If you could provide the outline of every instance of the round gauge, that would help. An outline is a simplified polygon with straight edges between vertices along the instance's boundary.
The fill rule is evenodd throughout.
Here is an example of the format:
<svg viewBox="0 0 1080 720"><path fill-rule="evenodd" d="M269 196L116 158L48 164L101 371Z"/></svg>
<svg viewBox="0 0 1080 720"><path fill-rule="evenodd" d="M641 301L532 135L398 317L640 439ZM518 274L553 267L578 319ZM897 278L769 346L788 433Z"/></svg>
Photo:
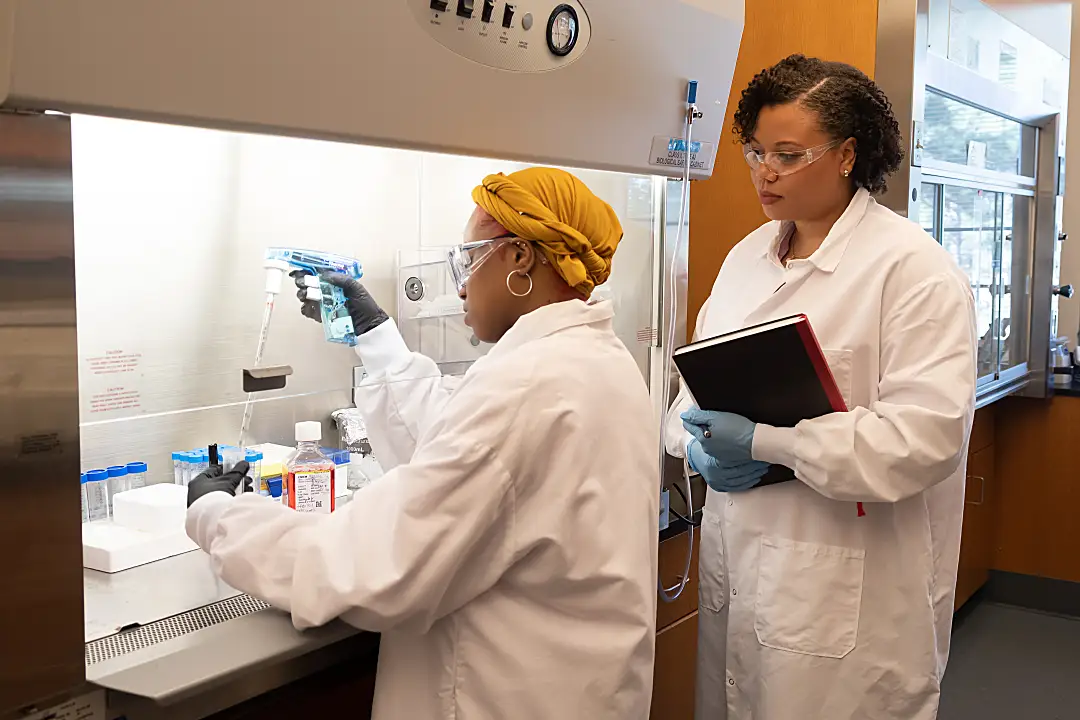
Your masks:
<svg viewBox="0 0 1080 720"><path fill-rule="evenodd" d="M563 4L556 7L552 12L548 22L547 31L547 43L552 53L560 57L568 55L575 47L578 37L578 15L574 7Z"/></svg>
<svg viewBox="0 0 1080 720"><path fill-rule="evenodd" d="M410 277L405 283L405 293L407 298L411 301L418 301L424 297L424 286L422 281L416 277Z"/></svg>

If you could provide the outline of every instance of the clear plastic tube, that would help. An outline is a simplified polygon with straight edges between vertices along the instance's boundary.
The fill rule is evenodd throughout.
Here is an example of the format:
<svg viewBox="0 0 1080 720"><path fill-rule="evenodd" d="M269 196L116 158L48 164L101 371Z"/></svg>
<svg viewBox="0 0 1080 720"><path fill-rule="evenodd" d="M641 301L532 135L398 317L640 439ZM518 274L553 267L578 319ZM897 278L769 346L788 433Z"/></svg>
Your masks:
<svg viewBox="0 0 1080 720"><path fill-rule="evenodd" d="M249 463L249 470L248 475L252 480L252 490L257 494L267 496L270 494L268 488L263 484L262 477L262 467L263 453L253 450L246 450L244 459Z"/></svg>
<svg viewBox="0 0 1080 720"><path fill-rule="evenodd" d="M201 454L197 452L187 452L182 454L184 458L183 483L186 487L201 471Z"/></svg>
<svg viewBox="0 0 1080 720"><path fill-rule="evenodd" d="M107 468L108 478L108 513L111 518L113 514L114 500L115 496L130 489L127 476L128 472L126 466L121 466L110 466Z"/></svg>
<svg viewBox="0 0 1080 720"><path fill-rule="evenodd" d="M268 332L275 304L275 294L267 291L264 307L264 313L257 344L254 367L260 367L268 337ZM237 446L243 449L251 420L253 405L253 393L248 393L246 398Z"/></svg>
<svg viewBox="0 0 1080 720"><path fill-rule="evenodd" d="M135 489L145 487L146 483L146 475L148 468L146 463L139 461L127 463L126 467L128 472L128 489Z"/></svg>
<svg viewBox="0 0 1080 720"><path fill-rule="evenodd" d="M82 521L84 524L88 520L87 497L86 493L87 475L86 473L81 473L80 480L81 507L82 517Z"/></svg>
<svg viewBox="0 0 1080 720"><path fill-rule="evenodd" d="M177 485L185 485L184 476L184 457L182 452L172 452L172 459L174 471L174 483Z"/></svg>
<svg viewBox="0 0 1080 720"><path fill-rule="evenodd" d="M87 471L87 481L85 487L87 502L87 521L91 522L103 520L107 520L109 516L108 485L108 473L104 468Z"/></svg>
<svg viewBox="0 0 1080 720"><path fill-rule="evenodd" d="M699 113L694 101L695 87L688 87L688 92L684 133L684 161L679 218L669 279L665 292L670 293L669 312L666 337L663 349L663 381L661 391L663 413L662 418L659 465L662 474L666 461L666 449L663 439L671 403L671 384L670 371L675 340L675 332L678 308L675 296L675 289L683 256L682 249L685 237L691 162L692 125ZM689 579L693 552L693 526L687 530L688 543L687 554L684 569L679 581L671 587L666 587L658 576L658 595L663 602L670 603L677 599L685 589ZM692 520L694 515L691 482L684 462L684 478L686 489L687 517Z"/></svg>

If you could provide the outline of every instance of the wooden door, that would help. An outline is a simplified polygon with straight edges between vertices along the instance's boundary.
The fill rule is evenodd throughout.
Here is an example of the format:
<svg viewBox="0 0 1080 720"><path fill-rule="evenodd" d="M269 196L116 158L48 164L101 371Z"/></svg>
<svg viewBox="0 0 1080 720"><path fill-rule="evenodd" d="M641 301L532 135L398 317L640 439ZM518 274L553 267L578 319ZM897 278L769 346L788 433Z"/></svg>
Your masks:
<svg viewBox="0 0 1080 720"><path fill-rule="evenodd" d="M651 706L650 720L694 720L694 709L697 627L698 613L694 613L660 632L657 637L653 695Z"/></svg>
<svg viewBox="0 0 1080 720"><path fill-rule="evenodd" d="M672 603L658 601L657 612L657 632L681 620L698 609L698 548L700 540L700 529L695 528L693 554L690 564L690 579L681 595ZM659 576L665 587L673 587L679 580L686 567L687 538L685 533L666 540L659 545Z"/></svg>
<svg viewBox="0 0 1080 720"><path fill-rule="evenodd" d="M961 606L988 581L994 554L994 519L993 506L996 492L994 446L990 445L975 452L970 456L968 465L963 524L955 604L956 609Z"/></svg>

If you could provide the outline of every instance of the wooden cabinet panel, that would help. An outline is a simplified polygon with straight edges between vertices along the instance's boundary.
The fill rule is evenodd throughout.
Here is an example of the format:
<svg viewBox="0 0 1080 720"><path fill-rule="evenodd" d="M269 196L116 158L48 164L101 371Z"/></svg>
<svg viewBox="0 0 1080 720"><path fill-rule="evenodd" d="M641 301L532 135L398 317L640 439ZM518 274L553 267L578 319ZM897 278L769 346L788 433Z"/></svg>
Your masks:
<svg viewBox="0 0 1080 720"><path fill-rule="evenodd" d="M656 657L650 720L694 720L694 706L698 615L696 612L657 634Z"/></svg>
<svg viewBox="0 0 1080 720"><path fill-rule="evenodd" d="M994 501L997 490L995 480L995 450L992 444L971 454L968 462L963 524L957 582L955 607L959 608L979 589L987 582L993 562L994 550Z"/></svg>
<svg viewBox="0 0 1080 720"><path fill-rule="evenodd" d="M1080 582L1080 478L1076 468L1076 454L1080 444L1080 398L1058 396L1048 401L1022 398L1008 398L998 403L996 457L1000 496L996 508L996 549L993 567L998 570L1075 582Z"/></svg>
<svg viewBox="0 0 1080 720"><path fill-rule="evenodd" d="M695 611L698 605L698 549L700 538L700 528L694 528L694 546L690 566L690 580L679 598L674 603L666 603L659 599L657 609L657 630L660 631ZM660 543L659 552L659 575L665 586L670 587L677 583L685 569L687 545L687 536L683 534Z"/></svg>
<svg viewBox="0 0 1080 720"><path fill-rule="evenodd" d="M995 436L995 415L996 405L991 405L978 410L975 414L969 444L969 453L974 453L994 444Z"/></svg>

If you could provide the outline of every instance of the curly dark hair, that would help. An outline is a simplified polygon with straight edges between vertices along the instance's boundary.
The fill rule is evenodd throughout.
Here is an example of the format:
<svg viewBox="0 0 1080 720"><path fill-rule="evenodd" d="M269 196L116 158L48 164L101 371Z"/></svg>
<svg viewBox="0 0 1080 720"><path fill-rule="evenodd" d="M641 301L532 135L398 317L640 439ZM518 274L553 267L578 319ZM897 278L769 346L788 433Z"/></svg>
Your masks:
<svg viewBox="0 0 1080 720"><path fill-rule="evenodd" d="M817 114L822 129L836 140L854 138L856 142L856 160L850 177L855 185L876 194L885 191L887 177L899 168L904 155L899 126L887 96L867 75L850 65L794 54L757 74L742 93L734 118L733 131L741 143L748 143L755 132L760 111L764 108L797 101Z"/></svg>

